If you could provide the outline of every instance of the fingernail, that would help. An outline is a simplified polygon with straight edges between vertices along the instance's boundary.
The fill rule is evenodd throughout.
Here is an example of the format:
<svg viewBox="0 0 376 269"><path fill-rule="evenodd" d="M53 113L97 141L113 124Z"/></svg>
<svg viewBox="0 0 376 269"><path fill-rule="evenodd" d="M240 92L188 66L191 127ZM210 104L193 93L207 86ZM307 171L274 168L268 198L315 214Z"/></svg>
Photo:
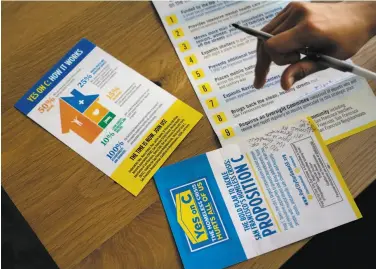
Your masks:
<svg viewBox="0 0 376 269"><path fill-rule="evenodd" d="M253 86L257 89L258 89L262 88L262 84L260 83L258 83L254 82Z"/></svg>
<svg viewBox="0 0 376 269"><path fill-rule="evenodd" d="M292 86L294 84L295 80L293 76L289 76L287 80L288 84L287 87L288 85L288 89L285 90L289 90Z"/></svg>
<svg viewBox="0 0 376 269"><path fill-rule="evenodd" d="M261 87L264 85L263 81L255 77L253 84L253 86L257 89L263 88Z"/></svg>
<svg viewBox="0 0 376 269"><path fill-rule="evenodd" d="M253 86L257 89L259 89L259 83L257 78L255 77L253 84Z"/></svg>

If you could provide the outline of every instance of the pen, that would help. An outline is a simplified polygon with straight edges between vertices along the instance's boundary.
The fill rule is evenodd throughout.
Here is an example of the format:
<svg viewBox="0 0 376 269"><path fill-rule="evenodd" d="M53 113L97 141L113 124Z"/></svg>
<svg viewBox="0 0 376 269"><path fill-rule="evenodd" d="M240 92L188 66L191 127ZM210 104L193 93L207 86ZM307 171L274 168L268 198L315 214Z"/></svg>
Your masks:
<svg viewBox="0 0 376 269"><path fill-rule="evenodd" d="M316 61L326 66L339 70L343 72L350 72L363 77L370 80L376 80L376 73L370 71L366 69L356 65L345 62L329 56L317 53L312 52L307 48L303 49L297 51L304 55L311 57ZM274 36L270 34L259 30L243 27L237 24L232 24L232 26L248 34L256 37L262 40L266 40Z"/></svg>

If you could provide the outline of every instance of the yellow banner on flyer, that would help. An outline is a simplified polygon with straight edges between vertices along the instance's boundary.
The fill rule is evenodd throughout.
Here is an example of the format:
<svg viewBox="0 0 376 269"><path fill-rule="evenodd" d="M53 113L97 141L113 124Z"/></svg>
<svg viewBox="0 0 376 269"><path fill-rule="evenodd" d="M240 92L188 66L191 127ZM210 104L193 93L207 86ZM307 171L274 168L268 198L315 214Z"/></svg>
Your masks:
<svg viewBox="0 0 376 269"><path fill-rule="evenodd" d="M334 172L337 178L339 183L345 194L348 200L348 201L352 208L357 218L362 218L362 215L352 196L350 191L347 186L347 185L340 172L331 154L322 137L318 127L314 120L310 117L306 117L314 133L316 138L324 153L324 154L328 160L331 168Z"/></svg>
<svg viewBox="0 0 376 269"><path fill-rule="evenodd" d="M110 177L134 195L137 196L142 189L170 155L201 118L201 114L180 100L176 100L172 106L167 111L152 127L149 131L132 150L123 161L116 169Z"/></svg>

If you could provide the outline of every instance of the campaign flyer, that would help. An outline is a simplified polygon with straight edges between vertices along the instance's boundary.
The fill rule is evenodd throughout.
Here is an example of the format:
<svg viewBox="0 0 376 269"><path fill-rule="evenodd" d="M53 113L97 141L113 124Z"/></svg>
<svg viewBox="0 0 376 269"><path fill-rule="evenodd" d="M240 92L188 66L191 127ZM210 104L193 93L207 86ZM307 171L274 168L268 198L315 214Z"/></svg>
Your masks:
<svg viewBox="0 0 376 269"><path fill-rule="evenodd" d="M311 75L297 82L286 92L280 86L281 74L286 67L271 64L266 84L259 90L252 85L257 56L257 38L247 34L230 25L234 23L259 30L267 24L288 5L289 1L153 1L162 23L203 108L222 146L235 143L238 138L242 139L272 124L283 122L286 118L297 119L310 116L314 118L327 144L334 142L376 125L376 115L374 111L376 98L366 80L353 74L339 71L331 68ZM262 119L259 115L265 115Z"/></svg>
<svg viewBox="0 0 376 269"><path fill-rule="evenodd" d="M185 268L223 268L246 260L348 222L361 218L361 214L355 203L314 122L310 118L285 124L255 135L237 145L231 145L160 169L154 177L174 238Z"/></svg>
<svg viewBox="0 0 376 269"><path fill-rule="evenodd" d="M198 112L159 87L86 39L82 39L16 103L15 107L86 159L134 195L138 195L149 180L200 119L202 115Z"/></svg>

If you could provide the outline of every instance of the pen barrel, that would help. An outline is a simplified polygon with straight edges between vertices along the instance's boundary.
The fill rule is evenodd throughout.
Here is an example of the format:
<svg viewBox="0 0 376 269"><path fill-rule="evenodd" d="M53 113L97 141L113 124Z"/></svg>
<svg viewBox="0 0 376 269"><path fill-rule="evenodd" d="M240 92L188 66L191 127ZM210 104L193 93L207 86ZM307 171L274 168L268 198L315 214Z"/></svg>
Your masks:
<svg viewBox="0 0 376 269"><path fill-rule="evenodd" d="M301 54L305 55L310 59L319 63L320 64L330 68L333 68L339 70L343 72L352 72L354 66L348 63L338 59L325 55L320 54L318 53L312 52L307 48L303 49L299 49L298 52Z"/></svg>
<svg viewBox="0 0 376 269"><path fill-rule="evenodd" d="M317 54L317 57L320 63L328 67L330 67L339 70L343 72L352 72L354 68L354 66L346 62L329 56L320 54Z"/></svg>
<svg viewBox="0 0 376 269"><path fill-rule="evenodd" d="M355 74L366 78L372 80L376 80L376 74L366 69L360 67L335 58L310 51L308 47L297 50L299 53L305 55L310 59L317 62L322 65L328 67L344 72L350 72ZM246 33L265 41L274 36L270 34L259 30L258 30L241 26L237 24L231 24L236 28Z"/></svg>
<svg viewBox="0 0 376 269"><path fill-rule="evenodd" d="M354 66L354 67L352 72L357 75L361 76L369 80L371 80L376 81L376 73L372 72L371 71L364 68L358 66Z"/></svg>

